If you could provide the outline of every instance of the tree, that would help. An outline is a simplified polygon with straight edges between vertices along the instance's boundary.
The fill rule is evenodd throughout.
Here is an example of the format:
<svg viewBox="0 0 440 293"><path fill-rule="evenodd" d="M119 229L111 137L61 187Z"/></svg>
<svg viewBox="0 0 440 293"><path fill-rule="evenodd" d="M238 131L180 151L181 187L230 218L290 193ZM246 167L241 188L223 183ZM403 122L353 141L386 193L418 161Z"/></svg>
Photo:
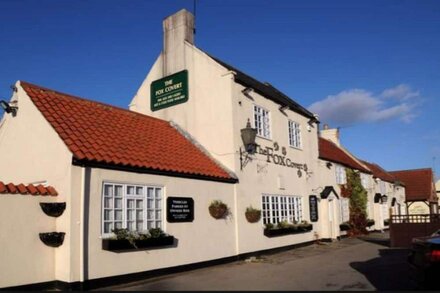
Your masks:
<svg viewBox="0 0 440 293"><path fill-rule="evenodd" d="M347 183L344 192L345 195L348 195L349 199L350 209L350 224L351 228L348 235L353 235L366 234L367 232L367 192L361 184L360 173L354 171L350 169L346 169L347 179Z"/></svg>

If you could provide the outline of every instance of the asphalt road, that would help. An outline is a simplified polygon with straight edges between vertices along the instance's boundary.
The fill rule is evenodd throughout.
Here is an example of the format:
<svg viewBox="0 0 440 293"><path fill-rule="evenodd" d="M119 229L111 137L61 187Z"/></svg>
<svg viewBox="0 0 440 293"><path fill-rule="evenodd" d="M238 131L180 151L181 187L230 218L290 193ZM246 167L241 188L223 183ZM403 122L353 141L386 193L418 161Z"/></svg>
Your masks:
<svg viewBox="0 0 440 293"><path fill-rule="evenodd" d="M175 274L124 285L105 288L107 290L142 290L167 291L180 290L184 291L213 290L223 291L230 290L321 290L341 291L348 290L413 290L418 288L415 283L410 277L409 266L406 261L408 250L402 249L392 249L387 246L386 234L371 234L367 239L344 239L340 241L294 249L280 253L263 256L258 259L242 261Z"/></svg>

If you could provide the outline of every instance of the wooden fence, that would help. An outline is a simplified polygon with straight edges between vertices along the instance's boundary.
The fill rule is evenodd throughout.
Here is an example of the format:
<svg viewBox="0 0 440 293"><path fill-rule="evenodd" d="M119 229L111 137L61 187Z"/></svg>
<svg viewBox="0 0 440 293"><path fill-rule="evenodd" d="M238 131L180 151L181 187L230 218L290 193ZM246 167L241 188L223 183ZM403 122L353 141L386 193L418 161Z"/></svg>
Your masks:
<svg viewBox="0 0 440 293"><path fill-rule="evenodd" d="M416 215L392 215L390 218L390 243L391 247L398 247L411 248L412 238L419 237L428 236L440 228L440 215L436 214L418 214Z"/></svg>

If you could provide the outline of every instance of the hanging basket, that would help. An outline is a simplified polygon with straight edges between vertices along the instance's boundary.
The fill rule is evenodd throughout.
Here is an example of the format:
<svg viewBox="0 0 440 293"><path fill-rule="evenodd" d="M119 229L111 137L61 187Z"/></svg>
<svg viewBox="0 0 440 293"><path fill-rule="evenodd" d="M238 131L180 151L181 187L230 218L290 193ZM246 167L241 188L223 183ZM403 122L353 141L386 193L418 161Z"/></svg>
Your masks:
<svg viewBox="0 0 440 293"><path fill-rule="evenodd" d="M259 221L261 217L261 211L259 210L253 210L251 211L247 211L245 212L245 216L248 222L251 223L255 223Z"/></svg>
<svg viewBox="0 0 440 293"><path fill-rule="evenodd" d="M220 201L214 201L209 207L209 212L212 217L216 219L220 219L225 217L227 215L228 209L227 205Z"/></svg>
<svg viewBox="0 0 440 293"><path fill-rule="evenodd" d="M47 203L41 202L40 205L44 213L49 216L54 217L58 217L62 215L66 207L66 203L64 202L55 202Z"/></svg>
<svg viewBox="0 0 440 293"><path fill-rule="evenodd" d="M52 247L58 247L63 244L65 233L63 232L50 232L48 233L39 233L40 240L46 245Z"/></svg>

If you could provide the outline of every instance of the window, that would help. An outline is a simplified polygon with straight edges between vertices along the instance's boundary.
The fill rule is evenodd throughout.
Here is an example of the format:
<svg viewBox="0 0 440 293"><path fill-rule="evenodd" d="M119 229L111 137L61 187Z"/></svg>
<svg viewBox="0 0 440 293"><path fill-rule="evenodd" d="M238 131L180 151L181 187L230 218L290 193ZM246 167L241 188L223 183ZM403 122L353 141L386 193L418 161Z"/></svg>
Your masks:
<svg viewBox="0 0 440 293"><path fill-rule="evenodd" d="M102 234L111 234L113 229L120 229L125 228L131 231L138 231L138 232L152 228L162 228L162 187L136 185L120 184L104 183L103 190L103 215Z"/></svg>
<svg viewBox="0 0 440 293"><path fill-rule="evenodd" d="M363 173L361 173L361 183L365 190L366 189L368 188L368 184L369 180L367 179L369 179L367 174Z"/></svg>
<svg viewBox="0 0 440 293"><path fill-rule="evenodd" d="M290 120L288 121L289 137L289 142L290 146L297 148L301 148L301 139L300 124Z"/></svg>
<svg viewBox="0 0 440 293"><path fill-rule="evenodd" d="M380 193L383 195L386 194L386 186L384 181L380 181L379 184L380 189Z"/></svg>
<svg viewBox="0 0 440 293"><path fill-rule="evenodd" d="M345 168L343 166L339 165L335 165L336 181L337 184L345 184L346 182L346 175Z"/></svg>
<svg viewBox="0 0 440 293"><path fill-rule="evenodd" d="M296 196L289 196L267 195L263 195L262 199L263 223L266 224L271 223L276 224L282 221L286 221L290 223L298 223L302 221L302 197Z"/></svg>
<svg viewBox="0 0 440 293"><path fill-rule="evenodd" d="M341 222L348 222L349 220L349 199L347 198L342 198L340 199L341 211Z"/></svg>
<svg viewBox="0 0 440 293"><path fill-rule="evenodd" d="M270 122L269 111L266 110L258 106L254 105L254 125L257 131L258 135L265 138L270 139L271 135L270 130Z"/></svg>

